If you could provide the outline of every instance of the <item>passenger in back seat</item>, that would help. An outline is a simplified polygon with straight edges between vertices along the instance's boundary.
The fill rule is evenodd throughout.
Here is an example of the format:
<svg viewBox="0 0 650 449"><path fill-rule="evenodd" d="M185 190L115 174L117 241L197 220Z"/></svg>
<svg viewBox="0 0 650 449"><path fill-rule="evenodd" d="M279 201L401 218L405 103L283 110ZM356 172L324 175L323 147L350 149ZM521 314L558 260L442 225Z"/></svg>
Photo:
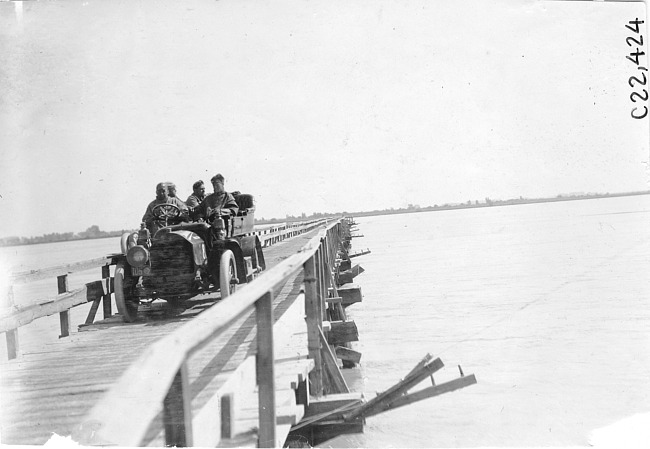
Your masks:
<svg viewBox="0 0 650 449"><path fill-rule="evenodd" d="M194 221L196 218L196 210L200 204L205 198L205 186L203 180L198 180L193 185L193 192L187 199L185 203L190 211L190 216Z"/></svg>
<svg viewBox="0 0 650 449"><path fill-rule="evenodd" d="M239 208L232 194L225 191L224 185L225 179L221 174L217 174L210 180L213 186L214 192L206 197L195 210L197 219L203 219L209 223L219 216L236 216Z"/></svg>

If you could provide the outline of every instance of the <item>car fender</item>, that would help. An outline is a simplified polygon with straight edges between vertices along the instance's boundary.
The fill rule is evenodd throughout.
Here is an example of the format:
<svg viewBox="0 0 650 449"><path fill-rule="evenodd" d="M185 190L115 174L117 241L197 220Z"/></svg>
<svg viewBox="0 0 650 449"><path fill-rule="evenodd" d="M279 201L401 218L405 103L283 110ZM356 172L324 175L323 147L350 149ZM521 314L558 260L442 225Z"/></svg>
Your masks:
<svg viewBox="0 0 650 449"><path fill-rule="evenodd" d="M258 265L264 270L266 266L262 250L261 243L257 235L251 235L253 236L240 237L240 244L242 248L243 255L246 257L251 257L255 260L257 260Z"/></svg>

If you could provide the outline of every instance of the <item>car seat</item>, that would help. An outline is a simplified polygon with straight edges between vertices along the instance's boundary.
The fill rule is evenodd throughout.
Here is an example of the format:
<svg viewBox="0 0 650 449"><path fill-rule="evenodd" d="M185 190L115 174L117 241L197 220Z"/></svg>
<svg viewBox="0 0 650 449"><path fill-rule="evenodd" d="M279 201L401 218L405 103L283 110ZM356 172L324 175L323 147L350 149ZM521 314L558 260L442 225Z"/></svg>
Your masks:
<svg viewBox="0 0 650 449"><path fill-rule="evenodd" d="M243 194L236 191L233 195L236 202L239 208L237 215L240 216L245 216L250 212L254 211L255 208L253 195L249 194Z"/></svg>

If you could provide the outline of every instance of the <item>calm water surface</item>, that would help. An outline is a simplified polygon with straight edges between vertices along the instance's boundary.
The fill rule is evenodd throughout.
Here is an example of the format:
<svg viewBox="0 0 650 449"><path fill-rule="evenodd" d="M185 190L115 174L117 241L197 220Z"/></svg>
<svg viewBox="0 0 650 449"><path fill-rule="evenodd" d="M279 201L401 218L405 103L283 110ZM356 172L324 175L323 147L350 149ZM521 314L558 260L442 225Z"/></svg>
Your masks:
<svg viewBox="0 0 650 449"><path fill-rule="evenodd" d="M360 340L355 346L363 355L359 372L351 379L352 389L365 391L369 397L390 387L427 353L440 357L447 367L435 375L437 383L458 377L457 365L476 376L479 384L368 419L365 434L338 438L329 445L355 447L588 446L592 431L637 414L650 412L650 287L647 282L650 263L650 196L632 197L357 218L363 238L353 239L354 251L369 247L373 253L356 259L367 270L355 280L362 286L364 301L347 309L359 328ZM0 249L0 263L25 270L98 257L118 251L119 238ZM17 299L50 296L55 286L48 280L17 292ZM97 270L71 278L71 286L98 278Z"/></svg>
<svg viewBox="0 0 650 449"><path fill-rule="evenodd" d="M394 385L426 352L441 358L447 367L434 376L438 382L458 377L457 365L477 376L478 384L368 419L365 435L340 437L332 445L375 447L572 446L588 446L592 431L637 414L650 412L650 225L650 196L619 198L358 218L359 230L365 237L352 240L356 250L369 247L373 253L357 259L367 271L354 280L361 285L365 301L348 309L358 325L361 340L355 348L362 352L361 377L354 387L372 394Z"/></svg>

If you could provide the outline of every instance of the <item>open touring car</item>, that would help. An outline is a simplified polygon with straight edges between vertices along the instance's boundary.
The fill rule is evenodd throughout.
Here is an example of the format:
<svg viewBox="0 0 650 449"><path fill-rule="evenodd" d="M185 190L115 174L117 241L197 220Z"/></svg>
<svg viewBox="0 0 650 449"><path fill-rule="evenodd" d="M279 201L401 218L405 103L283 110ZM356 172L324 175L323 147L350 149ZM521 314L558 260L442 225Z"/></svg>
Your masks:
<svg viewBox="0 0 650 449"><path fill-rule="evenodd" d="M121 238L121 255L117 256L114 283L116 305L125 322L131 322L136 319L139 305L159 299L163 299L175 306L182 306L186 300L202 293L220 292L222 299L233 293L237 285L249 282L266 267L259 238L252 234L254 222L254 203L252 195L238 194L234 197L240 209L236 216L216 216L205 222L180 222L181 210L173 204L158 204L153 211L159 228L152 236L142 223L140 232L126 233Z"/></svg>

